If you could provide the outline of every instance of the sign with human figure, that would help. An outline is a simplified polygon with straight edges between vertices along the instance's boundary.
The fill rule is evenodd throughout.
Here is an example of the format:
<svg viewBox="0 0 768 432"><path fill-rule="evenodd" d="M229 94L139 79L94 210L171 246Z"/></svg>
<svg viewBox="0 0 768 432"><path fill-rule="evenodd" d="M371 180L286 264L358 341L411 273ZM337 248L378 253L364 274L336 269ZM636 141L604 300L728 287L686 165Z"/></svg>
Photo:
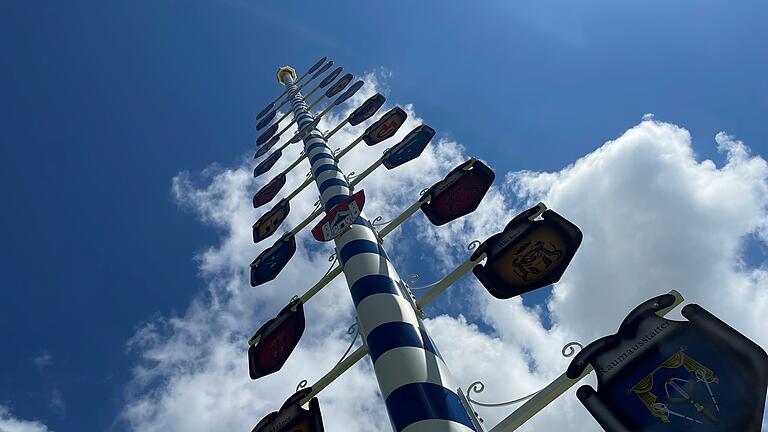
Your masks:
<svg viewBox="0 0 768 432"><path fill-rule="evenodd" d="M252 287L260 285L273 280L288 263L296 251L296 242L293 234L287 233L271 247L263 251L250 265L250 283Z"/></svg>
<svg viewBox="0 0 768 432"><path fill-rule="evenodd" d="M484 252L487 257L485 264L477 264L472 271L489 293L498 299L507 299L557 282L563 274L576 252L584 236L577 226L555 212L547 209L542 203L512 218L502 232L490 237L477 248L470 259L475 260ZM534 220L540 215L542 219Z"/></svg>
<svg viewBox="0 0 768 432"><path fill-rule="evenodd" d="M248 358L249 364L249 376L254 380L278 371L282 368L297 345L304 331L305 325L305 318L302 302L297 298L280 311L276 318L271 319L261 326L249 340Z"/></svg>
<svg viewBox="0 0 768 432"><path fill-rule="evenodd" d="M495 178L495 173L483 163L473 158L455 168L442 180L431 187L422 195L420 207L431 223L438 226L443 225L475 211L486 194Z"/></svg>
<svg viewBox="0 0 768 432"><path fill-rule="evenodd" d="M572 379L580 376L589 364L597 374L597 390L586 384L576 391L577 397L602 427L608 432L631 431L645 432L700 431L732 431L759 432L762 424L768 380L768 356L761 347L698 305L688 304L680 311L687 321L673 321L660 316L658 312L673 305L675 300L673 294L665 294L642 303L628 314L615 334L603 337L587 345L575 356L566 373Z"/></svg>
<svg viewBox="0 0 768 432"><path fill-rule="evenodd" d="M308 409L301 408L301 401L311 394L311 386L298 391L288 399L278 411L270 413L265 417L253 428L251 432L324 432L324 428L320 411L318 399L315 397L308 401Z"/></svg>
<svg viewBox="0 0 768 432"><path fill-rule="evenodd" d="M364 191L361 190L338 204L328 211L326 215L316 226L312 231L313 237L319 241L329 241L334 239L344 233L361 214L365 201Z"/></svg>
<svg viewBox="0 0 768 432"><path fill-rule="evenodd" d="M284 198L275 205L275 207L258 219L258 220L252 227L254 243L257 243L269 237L276 232L276 231L282 223L287 217L290 211L289 201Z"/></svg>

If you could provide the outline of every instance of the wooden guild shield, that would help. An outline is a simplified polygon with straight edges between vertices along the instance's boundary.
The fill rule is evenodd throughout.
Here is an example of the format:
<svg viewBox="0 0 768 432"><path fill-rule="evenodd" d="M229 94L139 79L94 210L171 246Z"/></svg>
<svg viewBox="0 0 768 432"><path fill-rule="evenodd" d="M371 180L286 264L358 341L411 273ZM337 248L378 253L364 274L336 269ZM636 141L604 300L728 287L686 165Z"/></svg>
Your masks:
<svg viewBox="0 0 768 432"><path fill-rule="evenodd" d="M422 203L420 207L432 224L439 226L471 213L476 210L489 189L495 178L494 172L481 162L473 158L454 169L442 180L431 187L425 192L420 200Z"/></svg>

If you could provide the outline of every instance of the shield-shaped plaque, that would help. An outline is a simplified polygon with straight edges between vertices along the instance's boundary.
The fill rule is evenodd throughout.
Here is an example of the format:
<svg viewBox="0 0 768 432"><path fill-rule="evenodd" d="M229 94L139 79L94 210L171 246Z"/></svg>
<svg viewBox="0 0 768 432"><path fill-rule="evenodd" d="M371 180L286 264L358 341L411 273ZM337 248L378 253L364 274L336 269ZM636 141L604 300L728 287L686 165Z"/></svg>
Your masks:
<svg viewBox="0 0 768 432"><path fill-rule="evenodd" d="M333 207L312 231L314 238L319 241L328 241L332 240L345 232L360 215L364 206L365 198L364 191L361 190Z"/></svg>
<svg viewBox="0 0 768 432"><path fill-rule="evenodd" d="M608 432L629 431L647 432L656 431L760 431L763 417L768 379L768 356L761 347L698 305L690 303L680 311L687 321L674 321L658 316L657 312L673 305L675 300L673 294L666 294L649 300L635 308L624 320L616 334L604 337L584 347L573 360L566 373L572 379L578 377L590 363L596 372L598 385L597 391L587 384L579 388L575 394L599 424Z"/></svg>
<svg viewBox="0 0 768 432"><path fill-rule="evenodd" d="M274 136L264 145L258 148L256 152L254 157L255 159L260 157L267 153L269 150L273 148L275 144L279 141L280 137L278 136Z"/></svg>
<svg viewBox="0 0 768 432"><path fill-rule="evenodd" d="M296 250L296 245L295 238L292 234L288 233L281 238L270 248L263 251L250 265L250 283L252 287L258 286L274 279L287 264L292 257Z"/></svg>
<svg viewBox="0 0 768 432"><path fill-rule="evenodd" d="M494 172L481 162L473 158L454 169L442 180L431 187L422 195L420 207L432 224L440 226L475 211L489 189L495 178Z"/></svg>
<svg viewBox="0 0 768 432"><path fill-rule="evenodd" d="M254 195L253 200L254 209L260 207L268 203L273 199L286 183L286 173L281 173L265 185Z"/></svg>
<svg viewBox="0 0 768 432"><path fill-rule="evenodd" d="M507 299L548 285L558 281L578 249L583 236L578 227L552 210L541 211L547 207L541 204L518 215L509 222L503 232L494 235L481 244L471 257L474 261L484 251L487 256L485 264L477 264L472 271L490 294L499 299ZM544 220L533 220L539 213Z"/></svg>
<svg viewBox="0 0 768 432"><path fill-rule="evenodd" d="M325 63L325 62L327 59L327 57L323 57L314 64L306 73L306 74L310 74L312 73Z"/></svg>
<svg viewBox="0 0 768 432"><path fill-rule="evenodd" d="M262 111L260 111L256 117L256 120L259 120L261 118L273 109L275 104L276 103L272 102L266 106Z"/></svg>
<svg viewBox="0 0 768 432"><path fill-rule="evenodd" d="M267 129L257 138L256 143L257 147L262 145L272 138L275 133L276 133L279 126L277 123L275 123Z"/></svg>
<svg viewBox="0 0 768 432"><path fill-rule="evenodd" d="M336 79L337 76L342 72L343 68L342 67L338 67L335 69L318 84L319 88L324 88Z"/></svg>
<svg viewBox="0 0 768 432"><path fill-rule="evenodd" d="M305 326L305 320L302 302L297 298L280 311L276 318L271 319L259 328L249 341L250 347L248 351L249 369L251 379L257 379L275 372L281 368L297 345L303 333Z"/></svg>
<svg viewBox="0 0 768 432"><path fill-rule="evenodd" d="M276 110L273 110L259 121L256 126L256 131L260 130L266 126L274 119L276 114Z"/></svg>
<svg viewBox="0 0 768 432"><path fill-rule="evenodd" d="M329 98L333 97L344 89L350 83L353 78L352 73L347 73L342 78L326 91L325 96Z"/></svg>
<svg viewBox="0 0 768 432"><path fill-rule="evenodd" d="M435 134L435 130L428 126L422 124L413 130L400 142L386 152L383 161L383 165L388 169L392 169L418 157L429 143Z"/></svg>
<svg viewBox="0 0 768 432"><path fill-rule="evenodd" d="M281 150L277 150L257 165L254 170L254 177L257 177L269 171L281 156L282 154Z"/></svg>
<svg viewBox="0 0 768 432"><path fill-rule="evenodd" d="M376 93L367 100L359 107L352 112L348 117L350 125L355 126L372 117L381 107L385 103L386 99L382 94Z"/></svg>
<svg viewBox="0 0 768 432"><path fill-rule="evenodd" d="M318 399L313 397L309 402L307 410L301 408L300 401L311 394L311 386L300 390L288 399L278 411L271 413L264 418L253 428L251 432L324 432L324 428L320 411Z"/></svg>
<svg viewBox="0 0 768 432"><path fill-rule="evenodd" d="M363 140L367 145L372 146L393 136L400 128L407 118L407 113L399 107L394 107L366 129L363 134Z"/></svg>
<svg viewBox="0 0 768 432"><path fill-rule="evenodd" d="M327 70L333 65L333 61L330 61L322 66L319 70L318 69L310 79L310 81L314 80Z"/></svg>
<svg viewBox="0 0 768 432"><path fill-rule="evenodd" d="M332 103L336 106L341 104L351 97L364 85L364 81L360 80L351 85L345 92L338 96L336 100Z"/></svg>
<svg viewBox="0 0 768 432"><path fill-rule="evenodd" d="M286 199L282 199L268 212L261 217L252 227L254 243L257 243L269 237L276 232L276 231L289 214L290 208L289 201Z"/></svg>

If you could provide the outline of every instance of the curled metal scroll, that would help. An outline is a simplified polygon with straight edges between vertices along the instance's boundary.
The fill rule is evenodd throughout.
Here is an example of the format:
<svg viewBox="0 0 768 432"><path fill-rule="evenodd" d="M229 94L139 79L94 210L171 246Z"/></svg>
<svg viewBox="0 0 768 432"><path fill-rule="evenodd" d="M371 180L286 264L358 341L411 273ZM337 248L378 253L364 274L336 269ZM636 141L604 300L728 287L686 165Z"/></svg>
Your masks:
<svg viewBox="0 0 768 432"><path fill-rule="evenodd" d="M426 188L422 189L419 193L420 196L423 196L428 190L429 192L429 188Z"/></svg>
<svg viewBox="0 0 768 432"><path fill-rule="evenodd" d="M467 245L467 249L471 251L474 250L482 244L483 243L478 240L474 240Z"/></svg>
<svg viewBox="0 0 768 432"><path fill-rule="evenodd" d="M384 221L382 222L383 217L382 216L378 216L370 223L377 228L383 225L389 224L393 220Z"/></svg>
<svg viewBox="0 0 768 432"><path fill-rule="evenodd" d="M296 388L296 392L297 392L302 389L306 387L308 383L307 380L301 380L297 386Z"/></svg>
<svg viewBox="0 0 768 432"><path fill-rule="evenodd" d="M528 395L510 401L497 403L485 403L474 400L471 396L472 393L480 394L484 391L485 387L484 383L480 381L474 381L468 388L466 397L469 402L476 405L486 407L501 407L523 402L533 397L544 389L544 387ZM577 350L575 347L578 347L579 350L583 348L583 345L576 341L567 343L562 349L561 354L565 357L570 357L574 355Z"/></svg>
<svg viewBox="0 0 768 432"><path fill-rule="evenodd" d="M351 350L355 343L360 333L358 323L356 322L349 327L346 334L350 335L354 334L353 338L349 346L345 352L336 364L334 368L340 364L347 356Z"/></svg>

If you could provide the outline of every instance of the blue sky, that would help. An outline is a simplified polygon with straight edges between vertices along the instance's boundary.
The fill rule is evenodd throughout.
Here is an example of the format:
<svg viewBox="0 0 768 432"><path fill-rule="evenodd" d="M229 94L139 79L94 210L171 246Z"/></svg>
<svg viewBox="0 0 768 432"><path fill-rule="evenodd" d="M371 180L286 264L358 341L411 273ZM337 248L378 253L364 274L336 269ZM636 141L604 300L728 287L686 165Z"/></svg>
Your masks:
<svg viewBox="0 0 768 432"><path fill-rule="evenodd" d="M212 164L234 166L254 145L253 116L280 91L273 75L278 65L290 64L302 71L323 55L355 74L378 71L391 103L410 104L444 138L460 142L469 154L490 162L498 174L522 170L557 171L635 126L645 112L690 130L697 159L725 163L713 137L726 130L761 155L768 153L768 46L768 4L758 1L541 2L537 1L336 3L309 5L305 2L205 1L62 2L9 0L0 4L0 113L4 130L0 152L0 189L6 204L0 215L4 244L1 258L4 280L0 305L0 402L21 419L38 419L54 431L129 430L119 418L137 358L125 344L147 320L183 312L206 287L194 256L219 241L223 230L202 223L172 197L171 181L181 171L199 173ZM754 266L765 262L764 252L758 243L749 245L743 259ZM438 312L459 313L458 305L439 303ZM543 301L541 292L525 300L531 304Z"/></svg>

